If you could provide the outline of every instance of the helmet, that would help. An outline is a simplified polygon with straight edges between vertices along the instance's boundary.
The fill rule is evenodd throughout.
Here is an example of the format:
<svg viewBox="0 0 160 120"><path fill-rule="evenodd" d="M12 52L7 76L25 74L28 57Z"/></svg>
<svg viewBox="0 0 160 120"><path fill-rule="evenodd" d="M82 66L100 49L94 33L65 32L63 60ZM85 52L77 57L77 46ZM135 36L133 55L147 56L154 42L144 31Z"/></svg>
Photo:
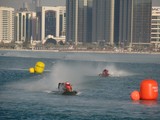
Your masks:
<svg viewBox="0 0 160 120"><path fill-rule="evenodd" d="M66 85L70 85L70 83L68 82L65 83Z"/></svg>

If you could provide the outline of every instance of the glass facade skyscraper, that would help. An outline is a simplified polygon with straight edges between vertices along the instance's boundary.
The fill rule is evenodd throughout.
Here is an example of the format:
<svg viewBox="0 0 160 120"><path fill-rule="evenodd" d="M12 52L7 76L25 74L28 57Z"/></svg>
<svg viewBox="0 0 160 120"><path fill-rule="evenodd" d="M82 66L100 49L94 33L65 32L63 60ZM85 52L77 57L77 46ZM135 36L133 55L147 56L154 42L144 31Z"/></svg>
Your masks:
<svg viewBox="0 0 160 120"><path fill-rule="evenodd" d="M92 0L66 0L66 5L67 17L66 19L67 23L67 27L66 39L68 41L74 42L76 45L79 42L91 42L92 38L91 39L92 27Z"/></svg>
<svg viewBox="0 0 160 120"><path fill-rule="evenodd" d="M132 38L132 42L135 43L148 43L150 42L151 30L151 18L152 4L152 0L132 0L133 4L132 6L133 8L133 13L132 17L133 21L132 21L133 23L132 28L133 26L132 35L133 33Z"/></svg>
<svg viewBox="0 0 160 120"><path fill-rule="evenodd" d="M92 25L93 29L92 27L92 42L95 42L104 41L110 44L113 44L114 26L114 0L93 0L93 9L92 13L93 15L92 20L93 20Z"/></svg>
<svg viewBox="0 0 160 120"><path fill-rule="evenodd" d="M122 44L126 46L134 44L147 44L150 42L151 30L151 22L152 0L66 0L67 20L67 32L66 37L67 41L80 42L98 42L103 41L107 44L114 45L118 45Z"/></svg>
<svg viewBox="0 0 160 120"><path fill-rule="evenodd" d="M56 36L56 12L51 10L47 10L46 12L45 10L45 36L50 35Z"/></svg>
<svg viewBox="0 0 160 120"><path fill-rule="evenodd" d="M126 45L133 44L143 43L142 44L148 43L150 42L151 24L151 14L152 4L152 0L120 0L120 4L119 26L119 43L122 43ZM118 2L119 0L115 1Z"/></svg>

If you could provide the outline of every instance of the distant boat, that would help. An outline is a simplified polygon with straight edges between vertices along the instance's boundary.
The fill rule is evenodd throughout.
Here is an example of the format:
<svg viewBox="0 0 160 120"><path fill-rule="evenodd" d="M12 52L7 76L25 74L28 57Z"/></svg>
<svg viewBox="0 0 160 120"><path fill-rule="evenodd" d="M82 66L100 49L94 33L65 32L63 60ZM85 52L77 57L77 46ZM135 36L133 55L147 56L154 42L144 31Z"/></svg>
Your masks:
<svg viewBox="0 0 160 120"><path fill-rule="evenodd" d="M99 74L99 76L104 77L108 77L109 75L109 73L107 69L104 69L102 73Z"/></svg>

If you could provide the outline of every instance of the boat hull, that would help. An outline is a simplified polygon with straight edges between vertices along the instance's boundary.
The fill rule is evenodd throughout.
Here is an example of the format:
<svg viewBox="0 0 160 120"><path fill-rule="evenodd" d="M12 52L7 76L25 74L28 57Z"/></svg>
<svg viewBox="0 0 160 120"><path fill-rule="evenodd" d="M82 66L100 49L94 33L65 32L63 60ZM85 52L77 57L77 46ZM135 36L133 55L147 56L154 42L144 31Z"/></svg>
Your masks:
<svg viewBox="0 0 160 120"><path fill-rule="evenodd" d="M74 91L70 92L63 92L62 95L76 95L77 93L77 91Z"/></svg>
<svg viewBox="0 0 160 120"><path fill-rule="evenodd" d="M104 77L109 77L109 74L105 75L107 74L99 74L99 76Z"/></svg>

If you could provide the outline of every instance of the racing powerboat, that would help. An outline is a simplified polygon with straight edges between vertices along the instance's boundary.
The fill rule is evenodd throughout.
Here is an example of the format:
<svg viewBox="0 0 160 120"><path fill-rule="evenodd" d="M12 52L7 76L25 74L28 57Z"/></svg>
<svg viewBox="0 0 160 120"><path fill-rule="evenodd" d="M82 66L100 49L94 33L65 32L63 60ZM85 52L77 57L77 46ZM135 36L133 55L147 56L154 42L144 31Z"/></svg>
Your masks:
<svg viewBox="0 0 160 120"><path fill-rule="evenodd" d="M99 76L104 77L108 77L110 75L107 69L104 69L102 73L99 74Z"/></svg>
<svg viewBox="0 0 160 120"><path fill-rule="evenodd" d="M73 90L72 91L72 87L70 83L68 82L63 82L65 83L60 83L58 84L58 88L59 92L63 95L76 95L77 93L77 91Z"/></svg>

